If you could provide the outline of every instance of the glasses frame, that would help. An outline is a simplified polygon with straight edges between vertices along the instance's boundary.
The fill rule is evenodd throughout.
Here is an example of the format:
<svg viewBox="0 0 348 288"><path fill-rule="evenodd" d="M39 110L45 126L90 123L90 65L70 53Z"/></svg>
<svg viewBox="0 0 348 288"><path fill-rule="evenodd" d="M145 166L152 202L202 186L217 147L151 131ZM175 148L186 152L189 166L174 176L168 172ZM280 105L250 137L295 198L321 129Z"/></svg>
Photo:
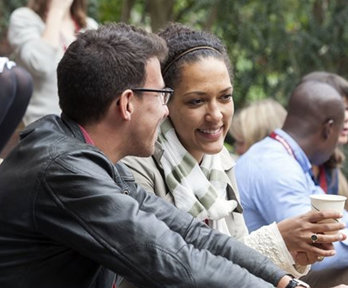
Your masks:
<svg viewBox="0 0 348 288"><path fill-rule="evenodd" d="M159 89L145 88L129 88L134 92L151 92L160 93L163 105L167 105L167 104L172 96L174 92L174 90L170 88Z"/></svg>

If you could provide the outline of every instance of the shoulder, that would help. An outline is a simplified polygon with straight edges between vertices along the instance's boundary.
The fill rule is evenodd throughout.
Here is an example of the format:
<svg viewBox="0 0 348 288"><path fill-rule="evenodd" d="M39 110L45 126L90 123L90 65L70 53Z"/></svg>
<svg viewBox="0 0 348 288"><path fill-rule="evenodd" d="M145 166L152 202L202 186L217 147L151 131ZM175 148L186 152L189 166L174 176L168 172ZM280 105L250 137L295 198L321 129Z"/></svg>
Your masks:
<svg viewBox="0 0 348 288"><path fill-rule="evenodd" d="M127 156L121 160L128 168L139 173L144 174L153 174L150 172L157 168L154 159L151 157L141 157L131 156Z"/></svg>
<svg viewBox="0 0 348 288"><path fill-rule="evenodd" d="M93 18L87 17L86 22L87 22L86 29L96 29L98 28L98 24Z"/></svg>
<svg viewBox="0 0 348 288"><path fill-rule="evenodd" d="M256 187L259 187L263 192L263 188L268 187L268 189L274 188L279 189L282 187L286 188L287 187L302 186L306 181L306 176L301 167L294 157L288 154L284 148L272 144L274 143L259 142L250 148L237 162L235 172L238 185L242 195L247 190L249 195L251 193L256 193Z"/></svg>
<svg viewBox="0 0 348 288"><path fill-rule="evenodd" d="M215 157L219 157L225 174L226 174L230 182L230 183L234 189L238 189L237 188L235 177L235 167L236 163L235 161L228 150L224 147Z"/></svg>
<svg viewBox="0 0 348 288"><path fill-rule="evenodd" d="M27 21L31 21L41 23L43 24L43 22L40 16L31 9L26 7L21 7L13 11L10 17L10 23L14 21L22 21L20 22Z"/></svg>
<svg viewBox="0 0 348 288"><path fill-rule="evenodd" d="M55 169L55 165L73 173L85 172L88 174L97 172L101 174L105 174L105 172L99 172L108 170L113 171L114 165L97 147L90 145L84 142L82 134L77 124L73 122L69 123L68 120L63 120L59 117L54 115L50 115L42 118L28 126L21 132L21 143L31 151L38 157L46 154L46 165L51 166ZM36 143L40 143L40 148L39 145Z"/></svg>
<svg viewBox="0 0 348 288"><path fill-rule="evenodd" d="M82 180L81 184L89 182L98 182L114 184L116 175L118 175L124 178L128 177L131 181L133 179L132 175L125 167L119 166L117 167L97 148L82 142L75 141L69 137L62 137L56 140L55 147L49 148L49 157L46 168L44 166L44 177L47 181L50 179L54 182L60 183L59 178L61 175L65 177L70 177L70 181L65 182L79 182Z"/></svg>
<svg viewBox="0 0 348 288"><path fill-rule="evenodd" d="M227 171L231 170L236 164L236 163L234 159L228 150L224 147L223 148L217 155L219 157L220 157L222 165L224 170Z"/></svg>
<svg viewBox="0 0 348 288"><path fill-rule="evenodd" d="M154 160L152 157L143 157L127 156L120 161L125 164L130 170L134 176L136 182L146 188L146 190L154 192L154 182L161 178L162 178Z"/></svg>
<svg viewBox="0 0 348 288"><path fill-rule="evenodd" d="M29 39L35 38L39 38L41 34L45 28L45 24L42 20L39 15L32 10L26 7L22 7L17 9L11 14L9 22L8 35L9 42L13 45L21 43Z"/></svg>
<svg viewBox="0 0 348 288"><path fill-rule="evenodd" d="M247 169L253 171L251 170L260 171L257 173L266 173L263 171L280 171L284 171L301 169L300 165L297 162L293 156L289 155L282 145L268 137L261 141L255 144L244 154L238 159L236 167L236 171Z"/></svg>
<svg viewBox="0 0 348 288"><path fill-rule="evenodd" d="M121 160L132 172L134 176L136 183L143 187L146 191L155 193L156 195L169 201L169 202L173 202L172 196L168 191L163 177L161 168L156 164L154 157L147 157L145 158L141 157L129 156Z"/></svg>

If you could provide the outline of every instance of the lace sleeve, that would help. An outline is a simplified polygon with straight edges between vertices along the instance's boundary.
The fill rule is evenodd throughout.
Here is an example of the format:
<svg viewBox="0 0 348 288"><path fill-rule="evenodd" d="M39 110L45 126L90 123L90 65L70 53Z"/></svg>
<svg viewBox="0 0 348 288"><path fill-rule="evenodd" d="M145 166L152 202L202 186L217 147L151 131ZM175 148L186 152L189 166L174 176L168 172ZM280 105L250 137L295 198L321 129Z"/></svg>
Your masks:
<svg viewBox="0 0 348 288"><path fill-rule="evenodd" d="M264 255L268 256L274 263L287 272L291 274L297 278L307 274L310 268L310 265L304 266L296 265L292 257L285 244L276 224L277 223L273 223L267 226L264 226L248 235L244 239L245 244L253 248Z"/></svg>

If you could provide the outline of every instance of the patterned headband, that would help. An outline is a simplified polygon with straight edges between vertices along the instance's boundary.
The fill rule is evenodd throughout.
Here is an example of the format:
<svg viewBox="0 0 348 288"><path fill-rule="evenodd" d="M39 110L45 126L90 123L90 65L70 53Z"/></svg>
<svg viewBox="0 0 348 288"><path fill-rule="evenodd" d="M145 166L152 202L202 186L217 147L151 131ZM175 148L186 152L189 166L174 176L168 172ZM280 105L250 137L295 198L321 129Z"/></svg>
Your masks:
<svg viewBox="0 0 348 288"><path fill-rule="evenodd" d="M181 58L185 55L193 51L205 49L212 50L218 52L220 55L221 53L221 52L214 48L210 46L197 46L184 51L178 55L164 67L162 74L164 76L165 76L170 67Z"/></svg>

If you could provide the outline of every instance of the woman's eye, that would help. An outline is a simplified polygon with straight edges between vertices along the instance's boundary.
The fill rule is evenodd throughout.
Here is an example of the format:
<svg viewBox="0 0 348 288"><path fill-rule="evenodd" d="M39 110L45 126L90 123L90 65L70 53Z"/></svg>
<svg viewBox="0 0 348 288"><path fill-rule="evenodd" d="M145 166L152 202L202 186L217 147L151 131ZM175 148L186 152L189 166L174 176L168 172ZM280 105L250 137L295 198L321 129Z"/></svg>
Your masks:
<svg viewBox="0 0 348 288"><path fill-rule="evenodd" d="M188 104L192 106L194 106L199 105L203 103L203 100L201 99L190 99L192 100L188 101Z"/></svg>
<svg viewBox="0 0 348 288"><path fill-rule="evenodd" d="M222 96L221 95L221 99L224 101L231 101L232 99L232 94L227 94Z"/></svg>

